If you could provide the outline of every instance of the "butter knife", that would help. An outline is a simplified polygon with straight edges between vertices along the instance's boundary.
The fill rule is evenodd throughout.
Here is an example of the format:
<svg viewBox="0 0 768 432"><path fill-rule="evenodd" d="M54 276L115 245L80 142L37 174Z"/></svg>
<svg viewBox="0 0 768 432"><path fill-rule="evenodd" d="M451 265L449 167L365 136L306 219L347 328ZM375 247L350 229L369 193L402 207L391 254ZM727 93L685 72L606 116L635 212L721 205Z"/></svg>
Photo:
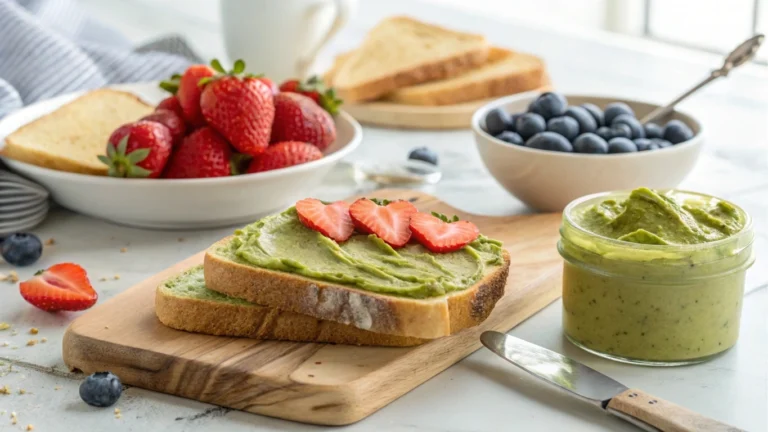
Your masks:
<svg viewBox="0 0 768 432"><path fill-rule="evenodd" d="M512 336L493 331L486 331L480 337L482 344L494 353L535 376L559 387L602 409L647 431L684 432L707 432L711 431L724 432L733 432L742 430L707 417L639 390L629 388L607 376L574 360L544 348Z"/></svg>

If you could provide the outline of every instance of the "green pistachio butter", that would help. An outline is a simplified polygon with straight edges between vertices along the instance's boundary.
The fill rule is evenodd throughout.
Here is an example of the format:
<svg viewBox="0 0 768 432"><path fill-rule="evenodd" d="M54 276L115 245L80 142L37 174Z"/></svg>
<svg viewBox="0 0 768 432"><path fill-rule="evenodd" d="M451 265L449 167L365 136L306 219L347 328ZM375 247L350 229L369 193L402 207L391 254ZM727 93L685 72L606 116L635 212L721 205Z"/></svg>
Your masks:
<svg viewBox="0 0 768 432"><path fill-rule="evenodd" d="M340 244L304 226L297 218L295 207L280 213L266 217L236 232L231 242L221 247L217 253L235 261L267 269L297 274L319 280L353 286L364 290L398 296L417 298L433 297L468 288L503 264L501 243L481 235L474 241L459 251L442 254L432 253L422 246L413 242L400 249L394 249L374 235L355 234L348 240Z"/></svg>

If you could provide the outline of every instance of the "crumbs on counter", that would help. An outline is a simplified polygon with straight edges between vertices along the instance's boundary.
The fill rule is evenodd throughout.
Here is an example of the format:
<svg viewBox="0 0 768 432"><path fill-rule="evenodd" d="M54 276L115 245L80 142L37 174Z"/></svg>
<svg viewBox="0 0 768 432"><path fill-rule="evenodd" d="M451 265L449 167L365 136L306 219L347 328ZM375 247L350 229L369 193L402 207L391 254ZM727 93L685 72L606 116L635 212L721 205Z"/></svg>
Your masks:
<svg viewBox="0 0 768 432"><path fill-rule="evenodd" d="M15 283L19 281L19 277L17 272L15 270L11 270L8 274L0 273L0 281L7 281L13 283Z"/></svg>
<svg viewBox="0 0 768 432"><path fill-rule="evenodd" d="M11 326L11 325L5 322L0 322L0 331L6 330L10 328Z"/></svg>
<svg viewBox="0 0 768 432"><path fill-rule="evenodd" d="M17 415L15 411L14 411L10 413L11 421L12 425L16 425L18 420L17 417Z"/></svg>
<svg viewBox="0 0 768 432"><path fill-rule="evenodd" d="M45 337L43 337L40 339L40 343L45 343L49 340Z"/></svg>
<svg viewBox="0 0 768 432"><path fill-rule="evenodd" d="M55 245L56 242L54 238L52 237L48 239L47 239L44 244L46 246L50 246Z"/></svg>
<svg viewBox="0 0 768 432"><path fill-rule="evenodd" d="M178 242L183 242L186 240L182 237L180 237L176 240L178 240Z"/></svg>
<svg viewBox="0 0 768 432"><path fill-rule="evenodd" d="M56 391L60 390L63 388L60 386L55 386L54 389Z"/></svg>
<svg viewBox="0 0 768 432"><path fill-rule="evenodd" d="M115 408L114 413L116 419L120 419L122 416L121 410L119 408Z"/></svg>
<svg viewBox="0 0 768 432"><path fill-rule="evenodd" d="M114 280L118 280L120 279L120 275L119 274L115 274L113 277Z"/></svg>
<svg viewBox="0 0 768 432"><path fill-rule="evenodd" d="M106 281L109 279L106 277L102 277L98 280L102 281Z"/></svg>
<svg viewBox="0 0 768 432"><path fill-rule="evenodd" d="M33 431L34 429L34 425L30 424L29 423L26 427L26 431Z"/></svg>
<svg viewBox="0 0 768 432"><path fill-rule="evenodd" d="M29 333L33 335L37 335L39 333L39 329L35 327L31 327L33 328L30 328Z"/></svg>
<svg viewBox="0 0 768 432"><path fill-rule="evenodd" d="M125 247L124 247L120 249L121 254L122 253L125 253L129 250Z"/></svg>
<svg viewBox="0 0 768 432"><path fill-rule="evenodd" d="M0 394L6 395L10 395L11 394L11 390L9 386L7 385L3 385L5 386L0 387Z"/></svg>
<svg viewBox="0 0 768 432"><path fill-rule="evenodd" d="M23 395L27 393L26 390L22 389L19 389L18 392L19 395Z"/></svg>
<svg viewBox="0 0 768 432"><path fill-rule="evenodd" d="M9 342L5 341L1 344L0 345L2 347L8 347L10 345Z"/></svg>
<svg viewBox="0 0 768 432"><path fill-rule="evenodd" d="M39 341L36 339L31 339L27 341L26 345L28 346L32 346L36 345Z"/></svg>

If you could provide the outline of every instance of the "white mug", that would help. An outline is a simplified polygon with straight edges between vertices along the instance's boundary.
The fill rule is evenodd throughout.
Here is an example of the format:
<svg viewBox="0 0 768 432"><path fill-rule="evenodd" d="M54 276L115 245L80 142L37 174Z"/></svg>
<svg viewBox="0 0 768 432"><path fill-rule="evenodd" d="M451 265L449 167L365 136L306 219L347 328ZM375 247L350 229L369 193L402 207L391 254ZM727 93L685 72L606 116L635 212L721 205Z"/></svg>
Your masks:
<svg viewBox="0 0 768 432"><path fill-rule="evenodd" d="M242 58L245 62L247 71L256 74L264 74L278 84L285 79L294 78L306 78L317 55L323 47L348 21L356 5L356 0L221 0L221 21L228 55L232 61Z"/></svg>

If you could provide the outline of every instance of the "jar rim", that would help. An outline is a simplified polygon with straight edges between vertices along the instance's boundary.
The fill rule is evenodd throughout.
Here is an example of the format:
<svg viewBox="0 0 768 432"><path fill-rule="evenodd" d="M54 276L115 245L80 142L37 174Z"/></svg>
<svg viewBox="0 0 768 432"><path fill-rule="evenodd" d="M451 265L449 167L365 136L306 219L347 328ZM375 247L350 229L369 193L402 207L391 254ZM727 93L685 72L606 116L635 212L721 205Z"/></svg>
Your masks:
<svg viewBox="0 0 768 432"><path fill-rule="evenodd" d="M692 196L697 196L705 198L712 198L727 202L735 207L745 217L745 223L741 230L734 234L725 238L709 242L690 244L673 244L663 245L636 243L610 238L585 229L574 220L572 216L573 210L585 203L600 198L629 196L633 190L623 190L603 192L583 196L570 202L563 211L563 220L578 232L598 239L607 244L618 247L628 247L653 251L696 251L713 248L733 242L737 242L742 238L752 234L752 218L743 208L730 201L724 200L718 197L702 193L679 189L667 188L669 189L653 189L661 193L674 192Z"/></svg>

